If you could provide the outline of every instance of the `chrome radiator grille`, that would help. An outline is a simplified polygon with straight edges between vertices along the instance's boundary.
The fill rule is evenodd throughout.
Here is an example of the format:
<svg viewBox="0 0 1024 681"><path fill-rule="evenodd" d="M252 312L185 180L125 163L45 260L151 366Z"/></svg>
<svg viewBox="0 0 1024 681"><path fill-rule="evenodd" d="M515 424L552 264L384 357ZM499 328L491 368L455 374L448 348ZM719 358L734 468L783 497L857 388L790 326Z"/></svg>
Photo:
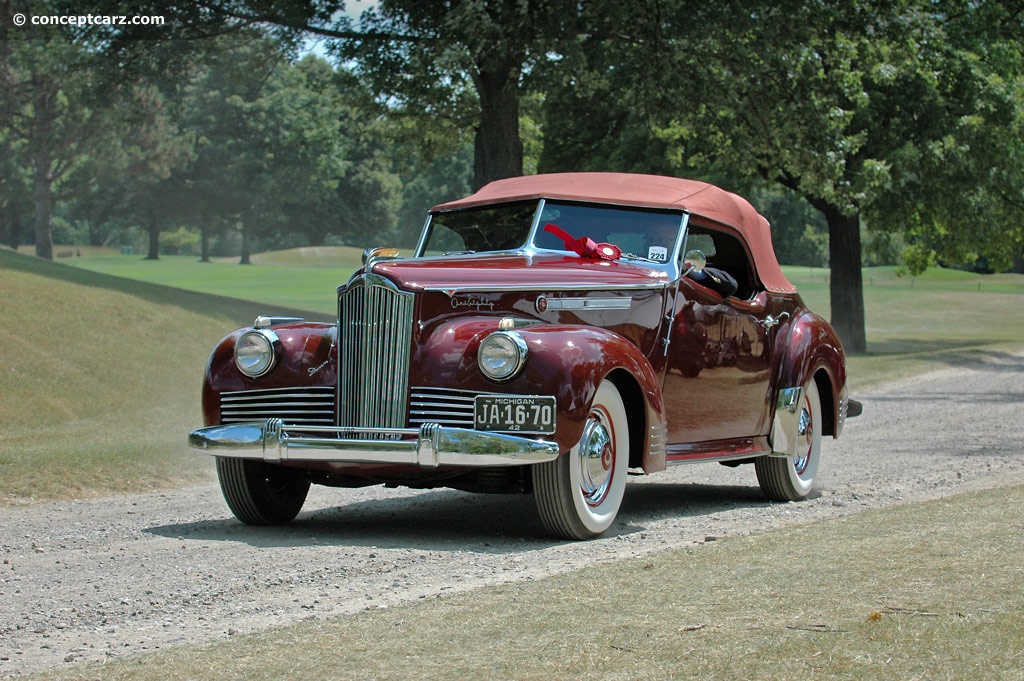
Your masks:
<svg viewBox="0 0 1024 681"><path fill-rule="evenodd" d="M409 417L410 425L414 427L427 423L438 423L446 426L474 428L474 403L477 392L453 389L422 387L413 387L411 391Z"/></svg>
<svg viewBox="0 0 1024 681"><path fill-rule="evenodd" d="M340 426L365 429L405 427L410 353L412 334L414 295L397 289L390 281L372 274L365 274L352 280L339 295L339 364L338 413ZM382 435L366 434L369 439L387 439Z"/></svg>
<svg viewBox="0 0 1024 681"><path fill-rule="evenodd" d="M221 423L230 423L265 420L269 418L282 418L287 424L306 425L333 425L335 409L335 390L331 387L299 387L289 388L222 392L220 397L221 411Z"/></svg>

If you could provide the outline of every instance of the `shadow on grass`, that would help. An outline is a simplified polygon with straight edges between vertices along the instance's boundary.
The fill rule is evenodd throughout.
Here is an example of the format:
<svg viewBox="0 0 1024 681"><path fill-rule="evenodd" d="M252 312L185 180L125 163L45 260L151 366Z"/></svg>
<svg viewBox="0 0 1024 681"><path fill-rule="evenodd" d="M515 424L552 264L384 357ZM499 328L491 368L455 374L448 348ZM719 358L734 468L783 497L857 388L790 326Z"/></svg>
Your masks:
<svg viewBox="0 0 1024 681"><path fill-rule="evenodd" d="M473 494L451 490L437 490L401 498L364 501L301 512L297 519L286 525L266 527L246 526L228 515L223 519L151 527L145 531L153 535L184 540L240 542L258 548L274 548L315 545L338 547L350 546L441 551L468 551L487 554L511 554L538 550L566 542L547 537L536 511L533 495L520 494L501 495ZM755 487L672 484L627 485L623 507L615 524L599 541L609 541L643 531L646 523L667 518L697 518L730 510L770 505Z"/></svg>
<svg viewBox="0 0 1024 681"><path fill-rule="evenodd" d="M1024 372L1024 353L994 349L976 341L955 341L893 339L886 341L869 343L869 353L850 355L853 360L886 361L897 367L900 362L922 362L994 373L1017 372Z"/></svg>
<svg viewBox="0 0 1024 681"><path fill-rule="evenodd" d="M261 314L275 314L287 316L299 316L309 319L320 319L323 315L313 312L281 307L181 289L113 276L17 253L0 248L0 268L27 273L73 284L104 289L136 297L155 304L177 306L189 312L202 312L213 309L219 314L223 314L235 319L250 320Z"/></svg>

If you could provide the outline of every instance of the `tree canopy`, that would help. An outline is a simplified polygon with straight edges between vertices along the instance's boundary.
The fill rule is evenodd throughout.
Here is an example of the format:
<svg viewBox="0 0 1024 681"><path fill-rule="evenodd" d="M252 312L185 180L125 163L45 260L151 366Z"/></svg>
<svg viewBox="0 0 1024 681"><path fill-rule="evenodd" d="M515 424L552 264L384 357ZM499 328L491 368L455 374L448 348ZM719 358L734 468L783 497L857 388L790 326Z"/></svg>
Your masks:
<svg viewBox="0 0 1024 681"><path fill-rule="evenodd" d="M164 16L166 25L12 27L12 13L71 14L71 0L15 1L0 8L0 231L9 243L23 238L30 223L38 254L52 258L53 228L103 243L144 233L150 257L158 257L160 232L186 228L202 234L203 258L213 249L276 245L367 244L370 236L408 244L425 208L497 178L538 170L615 170L672 174L706 179L749 196L779 222L780 259L826 260L832 271L832 320L850 351L865 350L861 235L880 243L905 243L904 264L912 273L934 261L969 264L981 255L991 267L1005 268L1024 246L1024 2L987 0L786 0L767 2L496 0L381 0L361 17L351 16L339 0L207 0L179 5L98 0L94 13Z"/></svg>
<svg viewBox="0 0 1024 681"><path fill-rule="evenodd" d="M657 168L667 161L675 173L704 176L743 190L771 182L797 194L822 213L828 225L832 276L832 320L850 351L865 350L861 233L863 220L875 230L905 233L915 248L961 260L971 253L988 252L1005 266L1024 247L1024 229L1019 210L1022 191L1021 123L1024 117L1021 11L996 2L875 2L823 3L797 1L706 5L684 2L651 4L659 10L657 30L638 31L628 37L593 35L577 80L603 95L610 117L576 117L567 131L570 142L545 154L554 168L607 159L637 165L633 138L645 139L657 156L650 163ZM606 119L623 128L610 136ZM564 153L571 146L581 151L575 158ZM647 139L635 126L649 130Z"/></svg>

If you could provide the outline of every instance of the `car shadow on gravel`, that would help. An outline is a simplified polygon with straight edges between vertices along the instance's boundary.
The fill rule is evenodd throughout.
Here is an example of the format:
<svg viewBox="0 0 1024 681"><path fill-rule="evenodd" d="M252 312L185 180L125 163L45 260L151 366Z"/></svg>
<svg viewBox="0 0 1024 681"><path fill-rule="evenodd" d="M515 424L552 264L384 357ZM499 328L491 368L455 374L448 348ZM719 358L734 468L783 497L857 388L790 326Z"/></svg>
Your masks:
<svg viewBox="0 0 1024 681"><path fill-rule="evenodd" d="M532 496L472 494L450 490L437 490L402 498L361 501L348 504L307 509L289 524L269 527L248 526L227 515L222 519L171 524L146 528L145 533L185 541L212 541L237 542L259 548L280 548L310 546L394 548L439 551L472 551L484 553L503 553L531 551L566 542L548 537L537 515ZM627 486L625 499L617 521L601 539L613 539L645 531L649 523L670 518L698 518L744 507L762 507L769 504L755 487L646 483Z"/></svg>
<svg viewBox="0 0 1024 681"><path fill-rule="evenodd" d="M764 508L776 505L766 499L758 487L741 485L710 485L686 483L646 483L627 487L627 493L619 519L638 524L647 521L674 518L698 518L743 508ZM818 492L813 490L810 498L818 497Z"/></svg>

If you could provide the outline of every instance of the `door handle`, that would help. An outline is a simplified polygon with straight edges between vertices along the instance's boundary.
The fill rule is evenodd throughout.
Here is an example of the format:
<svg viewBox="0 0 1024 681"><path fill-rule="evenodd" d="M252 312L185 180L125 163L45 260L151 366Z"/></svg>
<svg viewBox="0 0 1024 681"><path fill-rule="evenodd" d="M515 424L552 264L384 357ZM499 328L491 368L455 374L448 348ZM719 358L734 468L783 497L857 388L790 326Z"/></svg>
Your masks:
<svg viewBox="0 0 1024 681"><path fill-rule="evenodd" d="M768 315L765 319L760 322L767 330L773 327L778 325L783 319L791 315L787 312L781 312L778 317L772 315Z"/></svg>

